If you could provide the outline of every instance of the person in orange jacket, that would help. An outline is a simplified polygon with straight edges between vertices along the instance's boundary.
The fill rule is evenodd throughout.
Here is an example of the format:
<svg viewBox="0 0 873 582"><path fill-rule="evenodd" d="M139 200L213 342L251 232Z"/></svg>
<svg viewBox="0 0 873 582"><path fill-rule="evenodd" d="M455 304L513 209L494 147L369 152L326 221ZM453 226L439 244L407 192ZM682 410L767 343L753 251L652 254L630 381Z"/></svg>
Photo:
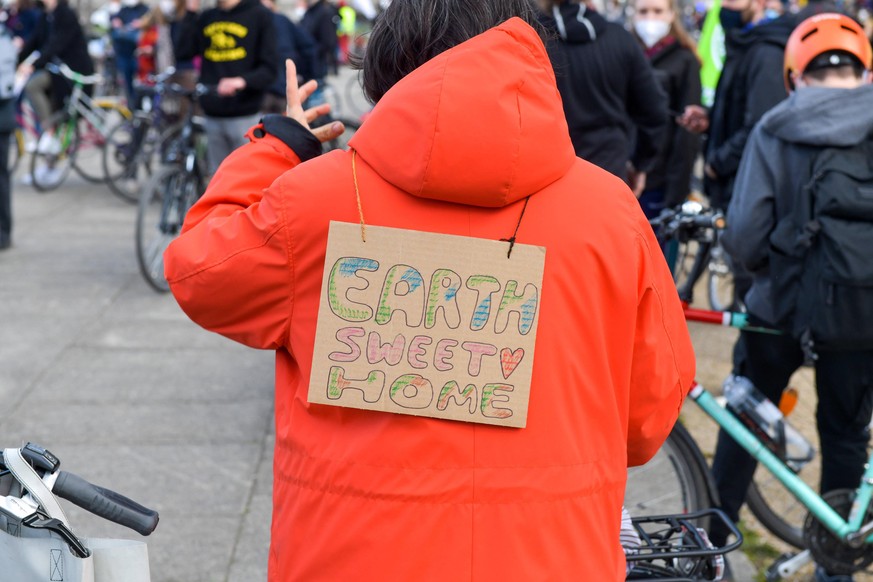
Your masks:
<svg viewBox="0 0 873 582"><path fill-rule="evenodd" d="M321 155L321 143L343 129L339 123L312 131L307 126L325 107L304 111L301 104L314 88L311 82L298 89L293 64L288 63L288 116L268 116L248 133L251 142L229 155L187 217L183 231L165 252L165 272L175 298L191 319L206 328L254 348L276 350L274 498L269 574L271 582L335 580L437 581L624 580L625 561L618 537L628 468L651 459L671 430L692 382L695 360L680 303L659 246L632 193L622 180L575 157L549 59L538 32L537 13L523 0L409 0L391 3L375 24L363 67L363 89L377 106L344 150ZM517 428L310 402L308 391L323 340L336 347L330 358L346 361L373 347L348 335L316 340L320 312L367 293L364 282L337 295L336 269L363 282L367 265L327 264L328 232L338 222L400 229L420 236L457 235L502 248L500 260L513 267L528 246L545 250L526 426ZM474 358L457 347L439 356L436 344L414 351L411 345L402 360L425 367L454 363L466 370ZM385 290L412 296L420 281L412 279ZM459 266L467 257L443 254L434 246L432 255Z"/></svg>

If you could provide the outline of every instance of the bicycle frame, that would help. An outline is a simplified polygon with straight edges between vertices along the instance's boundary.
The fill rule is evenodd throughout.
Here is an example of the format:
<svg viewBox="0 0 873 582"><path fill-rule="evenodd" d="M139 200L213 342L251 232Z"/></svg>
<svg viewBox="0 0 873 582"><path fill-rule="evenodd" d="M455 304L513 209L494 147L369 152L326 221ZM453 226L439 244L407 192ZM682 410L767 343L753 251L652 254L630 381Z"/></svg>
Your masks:
<svg viewBox="0 0 873 582"><path fill-rule="evenodd" d="M862 480L856 491L848 520L841 516L777 456L768 449L745 425L723 406L717 402L714 396L699 384L695 384L689 394L690 398L711 418L751 455L768 469L798 500L813 515L828 529L851 547L859 547L865 543L873 543L873 522L862 523L873 498L873 453L868 460ZM748 324L745 314L685 308L687 320L719 324L754 331Z"/></svg>

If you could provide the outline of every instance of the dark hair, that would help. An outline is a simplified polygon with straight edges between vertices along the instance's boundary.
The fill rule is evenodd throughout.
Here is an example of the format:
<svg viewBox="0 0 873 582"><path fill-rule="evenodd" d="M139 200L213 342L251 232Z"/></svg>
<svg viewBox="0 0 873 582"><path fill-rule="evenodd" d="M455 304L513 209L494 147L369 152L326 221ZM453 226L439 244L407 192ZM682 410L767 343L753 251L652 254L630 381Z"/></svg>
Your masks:
<svg viewBox="0 0 873 582"><path fill-rule="evenodd" d="M533 0L395 0L376 18L362 63L362 82L365 95L373 103L377 103L389 89L407 74L437 55L513 17L520 17L541 33L542 29L538 21L539 10Z"/></svg>

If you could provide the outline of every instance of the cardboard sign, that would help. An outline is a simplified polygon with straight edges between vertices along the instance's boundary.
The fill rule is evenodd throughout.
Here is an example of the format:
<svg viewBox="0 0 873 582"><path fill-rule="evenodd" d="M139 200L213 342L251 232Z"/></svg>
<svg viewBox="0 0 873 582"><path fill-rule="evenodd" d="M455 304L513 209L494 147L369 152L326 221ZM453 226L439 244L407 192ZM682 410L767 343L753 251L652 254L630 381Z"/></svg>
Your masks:
<svg viewBox="0 0 873 582"><path fill-rule="evenodd" d="M330 226L308 402L513 427L525 427L530 389L545 256L545 248L516 244L507 259L508 242L368 226L366 243L361 240L360 225L332 222Z"/></svg>

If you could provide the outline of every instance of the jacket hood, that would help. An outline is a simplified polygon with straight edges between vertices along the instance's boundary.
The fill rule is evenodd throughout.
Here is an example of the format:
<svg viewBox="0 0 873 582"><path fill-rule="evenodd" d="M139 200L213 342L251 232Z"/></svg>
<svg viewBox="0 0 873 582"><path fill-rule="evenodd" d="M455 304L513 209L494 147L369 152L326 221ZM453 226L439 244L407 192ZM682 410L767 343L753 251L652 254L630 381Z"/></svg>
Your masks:
<svg viewBox="0 0 873 582"><path fill-rule="evenodd" d="M790 35L796 24L796 17L792 14L786 14L773 20L762 22L749 29L738 30L728 35L726 39L726 48L728 52L739 51L741 52L760 42L767 42L784 48Z"/></svg>
<svg viewBox="0 0 873 582"><path fill-rule="evenodd" d="M519 18L514 18L435 57L403 78L383 96L366 121L349 142L350 147L384 179L398 188L418 197L485 207L498 207L507 205L540 190L565 174L575 160L560 97L547 53L537 33Z"/></svg>
<svg viewBox="0 0 873 582"><path fill-rule="evenodd" d="M571 44L582 44L592 42L603 33L607 26L607 20L583 3L578 3L569 0L553 7L550 13L543 18L544 24L559 35L562 40Z"/></svg>
<svg viewBox="0 0 873 582"><path fill-rule="evenodd" d="M820 87L805 87L794 92L784 101L767 113L762 119L763 130L781 139L793 143L820 146L848 146L857 144L873 133L873 85L867 84L855 89L843 89Z"/></svg>

